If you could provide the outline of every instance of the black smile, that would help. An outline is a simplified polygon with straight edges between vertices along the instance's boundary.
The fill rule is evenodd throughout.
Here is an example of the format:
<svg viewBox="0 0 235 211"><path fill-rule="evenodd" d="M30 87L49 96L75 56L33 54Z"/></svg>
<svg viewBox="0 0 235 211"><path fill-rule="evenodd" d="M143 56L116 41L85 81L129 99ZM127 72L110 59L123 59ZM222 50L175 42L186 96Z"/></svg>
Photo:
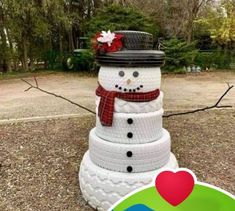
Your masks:
<svg viewBox="0 0 235 211"><path fill-rule="evenodd" d="M141 85L138 87L134 89L129 89L124 87L118 86L120 85L115 85L115 89L116 88L119 90L123 90L125 92L134 92L138 91L143 88L143 85Z"/></svg>

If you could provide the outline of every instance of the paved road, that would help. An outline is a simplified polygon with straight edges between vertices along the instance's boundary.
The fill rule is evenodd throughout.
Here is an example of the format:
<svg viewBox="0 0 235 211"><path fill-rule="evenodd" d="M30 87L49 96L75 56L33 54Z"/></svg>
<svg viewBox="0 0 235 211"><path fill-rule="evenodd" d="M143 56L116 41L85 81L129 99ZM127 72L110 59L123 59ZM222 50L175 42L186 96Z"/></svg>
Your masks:
<svg viewBox="0 0 235 211"><path fill-rule="evenodd" d="M162 82L162 89L165 93L164 100L164 106L165 110L172 110L191 109L212 104L220 97L227 87L226 82L228 82L235 85L235 73L228 72L230 73L207 73L183 75L163 75ZM85 115L87 112L65 101L35 90L24 92L24 90L28 88L28 85L23 82L20 79L0 80L0 120L15 119L38 117L53 116L57 115L61 117L68 115ZM97 85L97 78L82 77L75 74L61 74L49 75L38 77L39 86L44 89L64 96L93 110L95 110L94 99L95 96L94 91ZM226 97L223 101L223 104L227 104L235 106L235 87ZM27 78L28 81L33 82L32 78Z"/></svg>

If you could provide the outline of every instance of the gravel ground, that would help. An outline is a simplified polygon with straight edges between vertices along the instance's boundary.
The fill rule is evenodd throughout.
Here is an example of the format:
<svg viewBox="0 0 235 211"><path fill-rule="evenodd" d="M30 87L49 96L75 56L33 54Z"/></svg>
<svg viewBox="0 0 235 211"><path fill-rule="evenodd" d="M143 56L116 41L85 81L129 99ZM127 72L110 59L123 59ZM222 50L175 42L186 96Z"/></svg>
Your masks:
<svg viewBox="0 0 235 211"><path fill-rule="evenodd" d="M88 134L90 129L94 126L95 116L86 117L43 121L0 125L0 211L90 211L92 210L85 202L78 187L78 171L80 162L84 153L88 148ZM180 166L189 168L195 172L199 180L219 186L234 194L235 192L235 170L234 166L235 156L235 142L234 144L235 134L234 126L235 118L235 111L232 109L228 110L215 110L191 115L174 117L164 120L164 126L170 131L172 138L172 148L178 159Z"/></svg>

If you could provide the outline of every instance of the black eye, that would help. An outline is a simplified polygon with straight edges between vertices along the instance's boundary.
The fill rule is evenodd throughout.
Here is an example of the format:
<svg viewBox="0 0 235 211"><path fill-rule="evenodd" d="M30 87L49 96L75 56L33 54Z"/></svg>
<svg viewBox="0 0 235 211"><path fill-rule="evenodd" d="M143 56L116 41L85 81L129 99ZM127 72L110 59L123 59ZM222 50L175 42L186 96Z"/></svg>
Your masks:
<svg viewBox="0 0 235 211"><path fill-rule="evenodd" d="M125 75L124 71L120 71L119 74L120 77L123 77Z"/></svg>
<svg viewBox="0 0 235 211"><path fill-rule="evenodd" d="M140 76L139 75L139 74L136 70L134 73L133 71L133 76L136 77Z"/></svg>

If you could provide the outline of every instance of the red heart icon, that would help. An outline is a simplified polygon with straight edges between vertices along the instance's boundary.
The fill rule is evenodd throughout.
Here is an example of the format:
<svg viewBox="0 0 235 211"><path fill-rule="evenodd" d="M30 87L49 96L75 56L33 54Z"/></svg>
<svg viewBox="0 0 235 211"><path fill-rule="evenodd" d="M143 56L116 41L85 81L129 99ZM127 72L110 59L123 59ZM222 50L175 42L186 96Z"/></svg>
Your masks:
<svg viewBox="0 0 235 211"><path fill-rule="evenodd" d="M194 177L189 172L182 170L180 170L175 173L171 171L164 171L160 173L157 177L155 182L155 186L160 195L169 203L174 206L176 206L183 202L190 194L192 191L194 187L194 182L195 184Z"/></svg>

